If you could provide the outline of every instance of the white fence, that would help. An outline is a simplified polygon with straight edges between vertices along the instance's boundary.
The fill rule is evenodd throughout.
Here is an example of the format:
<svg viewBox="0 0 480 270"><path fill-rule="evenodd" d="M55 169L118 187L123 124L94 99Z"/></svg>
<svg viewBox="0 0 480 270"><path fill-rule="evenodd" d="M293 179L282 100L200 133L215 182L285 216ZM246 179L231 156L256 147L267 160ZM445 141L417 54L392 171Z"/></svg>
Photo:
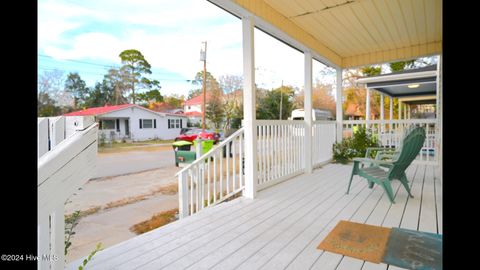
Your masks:
<svg viewBox="0 0 480 270"><path fill-rule="evenodd" d="M313 125L312 136L312 164L315 168L331 161L333 156L333 145L336 141L336 121L315 121Z"/></svg>
<svg viewBox="0 0 480 270"><path fill-rule="evenodd" d="M179 210L181 218L191 215L205 208L219 203L237 194L244 189L244 132L242 128L217 146L177 173L179 188ZM305 121L277 120L255 120L257 135L257 190L261 190L302 173L305 169ZM312 130L312 161L314 167L330 162L332 158L332 147L335 141L336 125L334 121L315 121Z"/></svg>
<svg viewBox="0 0 480 270"><path fill-rule="evenodd" d="M38 246L38 269L64 269L64 205L66 200L93 175L96 163L98 128L91 117L67 117L38 118L38 177L37 182L38 204L37 220ZM51 260L47 260L44 256L48 256Z"/></svg>
<svg viewBox="0 0 480 270"><path fill-rule="evenodd" d="M227 138L226 140L214 147L195 161L177 173L179 188L179 214L181 218L191 215L205 208L219 203L228 199L237 194L244 189L244 129L242 128Z"/></svg>
<svg viewBox="0 0 480 270"><path fill-rule="evenodd" d="M304 153L305 141L304 137L305 131L304 121L300 120L256 120L257 130L257 158L258 170L257 191L304 172L305 166Z"/></svg>
<svg viewBox="0 0 480 270"><path fill-rule="evenodd" d="M434 164L438 164L438 155L437 155L439 147L440 136L436 119L410 119L406 120L368 120L368 129L371 134L378 139L380 144L383 146L395 147L400 145L403 135L407 128L414 125L425 128L427 136L423 147L420 153L417 157L415 161L417 163ZM351 136L356 128L361 127L366 127L366 123L365 120L351 120L347 121L343 121L343 136L346 137Z"/></svg>

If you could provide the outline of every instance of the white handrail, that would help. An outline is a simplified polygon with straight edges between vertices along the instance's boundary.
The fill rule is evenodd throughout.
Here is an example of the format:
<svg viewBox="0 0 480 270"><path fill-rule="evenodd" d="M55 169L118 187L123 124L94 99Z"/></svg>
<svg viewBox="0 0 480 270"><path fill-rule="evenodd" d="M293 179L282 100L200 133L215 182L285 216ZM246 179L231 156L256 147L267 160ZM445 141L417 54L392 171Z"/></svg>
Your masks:
<svg viewBox="0 0 480 270"><path fill-rule="evenodd" d="M64 205L66 200L93 175L96 164L98 129L98 125L88 120L89 127L78 123L73 127L65 129L65 122L63 117L54 119L51 123L63 122L57 130L54 123L51 127L56 133L57 137L52 135L48 151L43 153L38 160L38 169L37 188L38 198L37 205L38 253L38 269L64 269L64 235L65 231L64 222ZM44 132L39 130L39 141L45 142ZM45 119L39 119L39 124L45 125ZM57 146L51 148L52 143ZM67 132L71 136L66 136Z"/></svg>
<svg viewBox="0 0 480 270"><path fill-rule="evenodd" d="M179 212L180 219L186 217L203 209L217 204L228 199L237 194L244 189L243 163L244 157L244 144L243 142L244 128L241 128L222 142L181 170L175 175L178 176ZM225 147L225 153L222 152Z"/></svg>
<svg viewBox="0 0 480 270"><path fill-rule="evenodd" d="M204 153L201 157L197 158L194 162L191 163L175 174L175 176L178 176L185 171L201 162L201 160L203 160L209 157L215 152L219 149L224 146L228 143L232 141L236 137L244 131L244 128L242 127L231 135L226 139L224 140L219 144L211 148L208 152Z"/></svg>

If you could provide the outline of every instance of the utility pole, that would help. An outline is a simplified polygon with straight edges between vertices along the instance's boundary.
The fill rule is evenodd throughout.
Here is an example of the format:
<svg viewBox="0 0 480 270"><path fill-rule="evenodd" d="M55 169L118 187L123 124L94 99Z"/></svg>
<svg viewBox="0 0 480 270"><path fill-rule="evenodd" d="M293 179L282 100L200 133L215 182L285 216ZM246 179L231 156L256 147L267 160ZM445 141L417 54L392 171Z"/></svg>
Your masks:
<svg viewBox="0 0 480 270"><path fill-rule="evenodd" d="M207 41L203 41L205 42L202 42L202 48L200 54L200 60L204 62L203 79L203 94L202 113L202 132L206 131L205 130L205 118L206 90L206 57L207 45Z"/></svg>
<svg viewBox="0 0 480 270"><path fill-rule="evenodd" d="M283 79L282 81L280 91L281 92L280 107L279 120L282 120L282 116L283 100Z"/></svg>

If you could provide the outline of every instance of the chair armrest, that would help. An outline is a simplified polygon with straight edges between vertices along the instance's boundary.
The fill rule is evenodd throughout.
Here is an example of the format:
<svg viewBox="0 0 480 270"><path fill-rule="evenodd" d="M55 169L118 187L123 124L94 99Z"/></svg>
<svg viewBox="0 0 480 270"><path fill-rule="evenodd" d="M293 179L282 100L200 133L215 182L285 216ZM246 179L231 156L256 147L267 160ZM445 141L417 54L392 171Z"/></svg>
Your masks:
<svg viewBox="0 0 480 270"><path fill-rule="evenodd" d="M366 151L365 158L369 158L371 154L372 151L378 151L377 154L381 152L384 153L382 152L388 153L393 152L391 153L395 152L396 149L395 148L377 147L369 147L365 149L367 150Z"/></svg>

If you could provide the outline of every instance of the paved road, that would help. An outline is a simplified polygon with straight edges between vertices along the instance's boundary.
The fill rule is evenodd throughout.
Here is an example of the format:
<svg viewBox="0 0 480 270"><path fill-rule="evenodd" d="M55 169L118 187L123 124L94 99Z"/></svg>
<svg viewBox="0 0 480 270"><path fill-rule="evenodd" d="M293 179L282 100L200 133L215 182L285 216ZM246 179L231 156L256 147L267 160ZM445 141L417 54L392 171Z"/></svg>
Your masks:
<svg viewBox="0 0 480 270"><path fill-rule="evenodd" d="M174 157L174 150L164 151L142 151L133 151L117 153L99 154L97 156L97 169L94 178L120 175L144 171L148 170L175 166Z"/></svg>

